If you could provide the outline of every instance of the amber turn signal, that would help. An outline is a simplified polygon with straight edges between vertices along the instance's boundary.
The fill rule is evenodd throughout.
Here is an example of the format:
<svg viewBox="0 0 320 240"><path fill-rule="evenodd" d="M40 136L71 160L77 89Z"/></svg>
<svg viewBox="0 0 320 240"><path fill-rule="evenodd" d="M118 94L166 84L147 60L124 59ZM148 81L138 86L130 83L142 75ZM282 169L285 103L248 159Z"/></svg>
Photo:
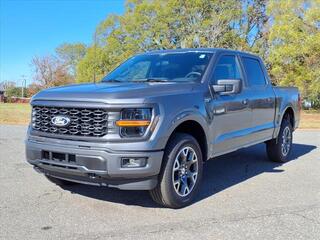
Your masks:
<svg viewBox="0 0 320 240"><path fill-rule="evenodd" d="M149 126L150 122L149 120L118 120L117 122L116 120L116 125L120 127L144 127Z"/></svg>

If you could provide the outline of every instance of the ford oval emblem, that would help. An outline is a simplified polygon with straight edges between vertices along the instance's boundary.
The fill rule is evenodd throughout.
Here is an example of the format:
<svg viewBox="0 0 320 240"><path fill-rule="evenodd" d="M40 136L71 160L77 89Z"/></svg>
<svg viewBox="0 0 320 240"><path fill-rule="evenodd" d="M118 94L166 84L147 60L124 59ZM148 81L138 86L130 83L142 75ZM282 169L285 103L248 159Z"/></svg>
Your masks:
<svg viewBox="0 0 320 240"><path fill-rule="evenodd" d="M70 118L69 118L65 116L56 116L51 119L52 124L56 126L61 127L67 126L70 122L71 121Z"/></svg>

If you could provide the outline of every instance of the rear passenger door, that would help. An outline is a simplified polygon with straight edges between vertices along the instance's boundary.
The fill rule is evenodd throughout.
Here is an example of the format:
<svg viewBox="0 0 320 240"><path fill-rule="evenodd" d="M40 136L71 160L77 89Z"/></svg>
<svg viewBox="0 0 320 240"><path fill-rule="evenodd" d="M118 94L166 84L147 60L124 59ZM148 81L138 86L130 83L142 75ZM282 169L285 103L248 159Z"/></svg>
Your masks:
<svg viewBox="0 0 320 240"><path fill-rule="evenodd" d="M259 142L269 139L272 137L274 125L275 107L275 97L274 92L271 85L265 75L264 69L265 69L261 60L252 56L242 56L241 59L245 74L247 83L250 90L250 94L248 94L248 102L252 111L252 121L251 123L252 127L251 131L252 143Z"/></svg>

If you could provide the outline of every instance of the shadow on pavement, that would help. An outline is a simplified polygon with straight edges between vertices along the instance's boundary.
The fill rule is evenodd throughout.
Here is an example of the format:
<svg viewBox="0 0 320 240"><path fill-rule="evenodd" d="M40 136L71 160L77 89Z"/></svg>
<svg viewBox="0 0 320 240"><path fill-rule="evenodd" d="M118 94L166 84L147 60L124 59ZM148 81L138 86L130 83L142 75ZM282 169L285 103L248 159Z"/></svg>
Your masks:
<svg viewBox="0 0 320 240"><path fill-rule="evenodd" d="M215 158L205 163L204 168L204 172L202 186L195 202L201 201L201 200L211 196L227 188L247 180L260 174L266 172L280 173L285 170L275 169L282 165L281 163L275 163L268 160L265 150L265 144L260 144L252 147L242 149L226 155ZM154 208L159 206L153 202L147 191L123 191L116 189L91 186L78 184L66 187L63 188L73 193L100 200L128 205L133 205ZM301 144L293 144L292 153L291 151L289 162L295 160L299 157L305 155L317 147L317 146Z"/></svg>

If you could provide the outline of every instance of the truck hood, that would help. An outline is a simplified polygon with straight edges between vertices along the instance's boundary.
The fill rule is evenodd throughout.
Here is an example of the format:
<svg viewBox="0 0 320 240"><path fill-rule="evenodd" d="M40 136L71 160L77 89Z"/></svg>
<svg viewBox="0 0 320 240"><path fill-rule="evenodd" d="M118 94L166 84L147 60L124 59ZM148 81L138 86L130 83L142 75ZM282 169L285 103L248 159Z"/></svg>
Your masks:
<svg viewBox="0 0 320 240"><path fill-rule="evenodd" d="M103 102L110 103L122 103L126 102L135 103L142 103L148 99L148 98L160 96L180 94L187 93L193 90L199 84L195 83L178 83L172 82L150 83L131 83L128 82L124 83L107 83L85 84L72 85L47 89L40 92L33 97L32 101L44 100L69 101Z"/></svg>

